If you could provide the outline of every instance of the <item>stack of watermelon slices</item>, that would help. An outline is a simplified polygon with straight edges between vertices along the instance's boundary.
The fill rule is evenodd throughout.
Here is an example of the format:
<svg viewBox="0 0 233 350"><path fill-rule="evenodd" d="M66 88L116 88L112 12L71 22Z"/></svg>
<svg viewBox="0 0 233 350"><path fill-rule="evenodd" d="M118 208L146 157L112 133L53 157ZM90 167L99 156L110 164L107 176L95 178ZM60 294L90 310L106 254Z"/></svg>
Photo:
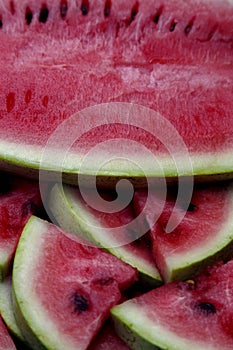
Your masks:
<svg viewBox="0 0 233 350"><path fill-rule="evenodd" d="M0 325L0 349L97 350L194 349L229 350L233 348L233 293L233 222L232 218L233 194L233 125L232 121L233 99L233 5L231 0L189 0L185 1L123 0L2 0L0 4L0 170L2 174L0 190L0 313L3 320ZM100 207L104 201L110 208L114 198L113 189L117 180L125 178L138 185L131 202L111 214ZM98 181L100 198L88 187L89 201L85 202L80 188L69 186L77 182L77 174L81 174L86 187ZM193 177L195 184L191 200L177 196L182 177L192 185ZM161 188L167 180L170 186L164 203ZM67 185L61 186L61 171ZM154 187L147 187L152 178ZM150 206L146 203L150 194Z"/></svg>

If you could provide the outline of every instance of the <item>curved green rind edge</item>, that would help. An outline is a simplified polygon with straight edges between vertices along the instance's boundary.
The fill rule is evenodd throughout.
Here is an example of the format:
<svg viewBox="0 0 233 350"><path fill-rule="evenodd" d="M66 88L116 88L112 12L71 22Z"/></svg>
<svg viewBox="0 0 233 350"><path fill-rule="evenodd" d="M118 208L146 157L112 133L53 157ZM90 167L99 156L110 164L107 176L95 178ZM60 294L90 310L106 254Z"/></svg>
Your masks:
<svg viewBox="0 0 233 350"><path fill-rule="evenodd" d="M233 179L233 165L232 156L233 150L229 150L211 154L190 154L191 167L183 161L183 169L178 170L171 157L164 157L156 155L157 160L163 169L164 175L171 182L177 182L177 176L181 177L194 176L197 182L211 182L220 180ZM117 181L122 178L128 178L136 185L141 187L147 184L146 178L153 179L157 179L161 178L161 169L158 174L149 163L143 166L141 173L130 168L130 166L124 166L116 160L113 167L102 168L99 172L99 167L98 160L94 160L92 165L82 173L79 169L82 163L82 159L78 156L70 156L62 169L64 182L71 184L77 184L77 174L84 175L87 179L88 184L88 177L97 177L98 184L104 187L114 187ZM29 177L38 178L40 170L44 174L43 176L52 180L56 175L61 173L60 168L56 163L45 165L42 161L43 148L38 146L26 145L22 145L10 142L0 140L0 169ZM179 158L179 164L182 164L182 155Z"/></svg>
<svg viewBox="0 0 233 350"><path fill-rule="evenodd" d="M82 215L78 209L78 205L75 209L75 205L72 194L72 189L68 186L63 186L55 184L52 189L49 196L49 208L54 218L58 224L65 230L71 233L82 237L99 246L102 246L98 241L95 236L95 232L90 230L82 222ZM124 253L124 247L119 247L115 248L106 248L105 250L109 252L125 262L138 269L140 280L144 283L153 287L155 287L162 284L162 280L160 275L157 269L154 265L142 266L139 261L138 256L130 255L130 253Z"/></svg>
<svg viewBox="0 0 233 350"><path fill-rule="evenodd" d="M12 292L12 288L11 277L9 277L0 283L0 312L2 317L4 321L11 333L15 335L19 340L23 341L25 340L17 323L15 318L13 305Z"/></svg>

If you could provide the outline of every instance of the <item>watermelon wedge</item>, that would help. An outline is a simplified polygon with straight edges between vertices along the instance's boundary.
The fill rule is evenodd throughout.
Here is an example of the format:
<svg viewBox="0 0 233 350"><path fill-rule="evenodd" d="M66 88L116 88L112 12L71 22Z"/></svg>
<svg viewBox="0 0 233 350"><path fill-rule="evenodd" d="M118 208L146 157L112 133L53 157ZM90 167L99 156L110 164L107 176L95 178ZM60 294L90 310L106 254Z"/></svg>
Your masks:
<svg viewBox="0 0 233 350"><path fill-rule="evenodd" d="M232 328L233 324L232 310L233 296L233 260L224 265L222 264L216 266L193 280L185 282L175 282L167 284L139 297L126 302L113 308L112 313L118 334L128 343L131 349L138 350L166 349L173 350L181 350L185 349L196 350L201 350L205 349L212 350L220 349L225 350L229 350L233 348Z"/></svg>
<svg viewBox="0 0 233 350"><path fill-rule="evenodd" d="M176 191L172 188L168 193L167 200L161 215L156 221L157 211L161 209L160 196L154 196L150 208L143 209L147 195L144 190L137 190L134 195L134 206L137 213L143 212L143 217L147 222L150 232L154 259L164 281L186 279L193 275L198 273L205 267L212 264L221 259L229 260L233 255L233 222L232 218L233 202L233 191L232 182L219 185L199 186L194 189L192 200L184 217L185 203L181 201L174 208L176 201ZM174 229L170 232L166 232L168 222L172 212Z"/></svg>
<svg viewBox="0 0 233 350"><path fill-rule="evenodd" d="M184 175L232 177L233 169L232 153L233 149L232 97L233 89L232 49L233 19L233 4L229 1L172 0L168 2L150 0L146 1L125 0L107 1L44 1L32 0L28 2L4 0L0 5L0 65L1 82L0 103L0 168L33 176L38 174L38 169L66 173L65 181L75 182L77 173L87 175L98 175L104 184L114 177L131 177L140 179L146 176L161 177L161 168L164 175L171 178ZM103 148L93 153L89 151L102 143ZM83 168L83 161L88 152L88 164ZM126 142L106 142L118 138ZM190 154L190 162L187 162L186 151ZM67 160L60 163L62 154ZM146 150L152 153L149 159ZM113 162L103 162L107 158ZM135 159L138 166L133 166ZM124 160L118 158L119 153Z"/></svg>
<svg viewBox="0 0 233 350"><path fill-rule="evenodd" d="M114 195L112 191L102 191L102 200L104 199L104 204L101 203L101 198L97 199L95 191L88 189L88 201L92 204L88 205L77 187L55 184L50 193L49 198L49 209L57 223L65 230L87 239L89 242L105 248L111 253L127 263L138 269L142 281L151 285L156 285L161 284L161 278L152 256L151 251L146 242L145 238L133 238L136 237L141 237L140 227L133 223L134 217L132 210L132 206L128 205L123 209L118 211L116 205L113 213L106 212L105 204L109 207L113 205ZM92 208L97 204L100 206L99 210Z"/></svg>
<svg viewBox="0 0 233 350"><path fill-rule="evenodd" d="M39 215L42 210L42 204L38 182L36 182L18 178L2 174L0 179L1 183L0 211L0 281L11 271L13 257L19 238L24 226L29 218L33 214L37 214Z"/></svg>
<svg viewBox="0 0 233 350"><path fill-rule="evenodd" d="M0 350L16 350L16 348L13 341L10 336L5 325L4 324L1 318L0 319Z"/></svg>
<svg viewBox="0 0 233 350"><path fill-rule="evenodd" d="M51 349L62 350L67 349L71 350L75 349L85 350L93 338L98 332L105 321L109 316L109 309L121 300L120 291L130 286L137 278L136 270L113 256L96 248L81 244L72 236L67 234L54 225L35 217L31 217L25 227L17 248L13 269L13 290L16 319L26 340L33 349Z"/></svg>

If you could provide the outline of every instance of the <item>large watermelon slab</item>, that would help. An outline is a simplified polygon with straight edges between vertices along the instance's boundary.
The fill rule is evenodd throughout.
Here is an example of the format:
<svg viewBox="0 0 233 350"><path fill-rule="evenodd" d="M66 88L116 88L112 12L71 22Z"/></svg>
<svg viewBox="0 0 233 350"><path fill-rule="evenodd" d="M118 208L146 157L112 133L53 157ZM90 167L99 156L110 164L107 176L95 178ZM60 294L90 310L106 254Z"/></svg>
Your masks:
<svg viewBox="0 0 233 350"><path fill-rule="evenodd" d="M85 350L108 317L110 308L120 301L121 297L120 291L130 286L137 278L136 270L113 256L96 248L81 244L73 237L63 232L57 226L32 216L25 227L17 248L13 270L13 287L16 318L26 340L33 349L51 349L62 350L67 349L71 350L75 349Z"/></svg>
<svg viewBox="0 0 233 350"><path fill-rule="evenodd" d="M141 177L146 176L162 176L157 163L145 156L145 148L136 151L137 168L128 160L135 155L135 142L129 147L119 146L119 142L106 145L101 151L91 155L87 166L82 170L82 161L86 152L101 142L118 137L127 140L133 140L153 152L167 177L181 175L217 175L232 176L233 125L232 121L233 99L232 68L233 4L228 1L172 0L165 2L125 0L71 1L13 1L5 0L0 3L0 63L1 84L0 97L0 151L1 167L28 174L38 173L38 168L60 171L58 156L50 157L40 163L46 143L58 126L72 115L83 109L100 103L119 102L130 103L121 108L119 104L86 110L72 119L56 134L52 146L55 156L70 148L69 142L77 137L80 141L75 143L62 169L67 173L66 181L71 181L71 175L78 172L88 175L102 175L105 182L115 176ZM184 145L179 142L178 134L187 146L193 168L187 165ZM178 170L171 155L172 149L178 158L181 166ZM103 163L100 170L101 161L109 157L116 161ZM135 107L135 104L151 108L151 110ZM161 116L158 121L156 112L165 117L167 124ZM125 159L123 163L118 157L118 153Z"/></svg>
<svg viewBox="0 0 233 350"><path fill-rule="evenodd" d="M162 203L159 195L152 192L151 195L152 199L151 206L144 209L147 196L146 190L136 190L134 197L134 203L135 209L138 214L142 211L142 219L146 220L150 233L154 259L163 279L168 282L169 281L179 279L186 279L199 272L205 267L221 259L230 259L233 255L233 222L232 218L233 202L233 191L232 182L214 186L199 186L194 189L191 201L186 212L187 204L181 198L176 204L176 191L174 188L169 190L166 202ZM168 224L171 214L173 229L169 233L168 229ZM165 207L161 210L163 204ZM158 211L160 215L158 219Z"/></svg>
<svg viewBox="0 0 233 350"><path fill-rule="evenodd" d="M148 246L145 238L140 238L142 235L141 228L134 220L132 205L125 206L122 202L118 204L126 207L119 211L117 208L117 203L113 207L114 197L114 193L110 191L104 191L100 192L102 197L98 197L94 190L88 190L88 204L84 199L78 188L66 185L62 186L57 183L52 189L49 196L48 206L56 222L65 230L87 239L92 244L96 244L106 249L113 254L127 263L138 269L142 280L147 283L154 285L161 283L161 278L154 262L151 250ZM110 210L110 205L113 212L106 212L106 209ZM97 205L99 206L98 210L93 208ZM104 204L101 203L104 199Z"/></svg>
<svg viewBox="0 0 233 350"><path fill-rule="evenodd" d="M0 200L0 280L2 280L10 271L15 250L21 233L27 221L32 214L39 215L42 210L42 204L38 182L17 178L2 174L0 178L1 183L0 188L1 195Z"/></svg>
<svg viewBox="0 0 233 350"><path fill-rule="evenodd" d="M233 295L233 260L224 265L219 265L215 267L191 281L183 282L175 282L167 284L137 298L133 299L113 308L112 313L115 319L118 334L128 343L131 349L138 350L151 350L158 349L181 350L185 349L196 350L204 350L202 349L214 350L218 349L225 350L229 350L233 348L233 339L232 335L233 321L232 313Z"/></svg>

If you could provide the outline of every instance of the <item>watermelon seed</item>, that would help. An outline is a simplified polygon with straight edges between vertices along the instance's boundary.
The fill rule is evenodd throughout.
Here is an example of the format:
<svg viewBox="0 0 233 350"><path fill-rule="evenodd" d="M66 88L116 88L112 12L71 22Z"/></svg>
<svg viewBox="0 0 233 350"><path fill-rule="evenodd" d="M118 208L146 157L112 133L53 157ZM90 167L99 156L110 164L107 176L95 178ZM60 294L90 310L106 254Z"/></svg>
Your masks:
<svg viewBox="0 0 233 350"><path fill-rule="evenodd" d="M88 300L82 295L80 293L76 292L72 295L72 304L74 305L74 309L75 313L76 313L80 314L85 311L88 310L89 306Z"/></svg>
<svg viewBox="0 0 233 350"><path fill-rule="evenodd" d="M8 113L12 111L15 105L15 94L12 92L11 92L7 95L6 100L6 105L7 111Z"/></svg>
<svg viewBox="0 0 233 350"><path fill-rule="evenodd" d="M138 13L139 7L139 5L138 0L133 7L131 11L131 21L132 23L135 19Z"/></svg>
<svg viewBox="0 0 233 350"><path fill-rule="evenodd" d="M105 3L104 12L104 16L107 17L110 15L112 3L111 4L111 0L106 0Z"/></svg>
<svg viewBox="0 0 233 350"><path fill-rule="evenodd" d="M206 316L210 315L211 314L215 314L217 310L216 311L216 307L211 303L207 302L201 302L196 305L196 306L198 309L199 310Z"/></svg>
<svg viewBox="0 0 233 350"><path fill-rule="evenodd" d="M32 94L32 93L30 89L26 91L25 96L25 101L28 105L29 104L31 100Z"/></svg>
<svg viewBox="0 0 233 350"><path fill-rule="evenodd" d="M15 8L14 1L12 0L10 2L10 10L12 15L16 14L15 13Z"/></svg>
<svg viewBox="0 0 233 350"><path fill-rule="evenodd" d="M39 22L44 23L46 23L49 15L49 11L46 5L43 5L40 11L39 20Z"/></svg>
<svg viewBox="0 0 233 350"><path fill-rule="evenodd" d="M2 18L0 16L0 29L1 29L3 25Z"/></svg>
<svg viewBox="0 0 233 350"><path fill-rule="evenodd" d="M65 18L67 14L68 8L67 0L61 0L60 5L60 14L62 19L63 19Z"/></svg>
<svg viewBox="0 0 233 350"><path fill-rule="evenodd" d="M87 0L83 0L81 5L81 9L82 15L86 16L88 14L89 10L89 1Z"/></svg>
<svg viewBox="0 0 233 350"><path fill-rule="evenodd" d="M33 17L33 14L30 8L28 7L27 6L25 13L25 19L27 24L30 25L32 21Z"/></svg>
<svg viewBox="0 0 233 350"><path fill-rule="evenodd" d="M174 31L176 26L177 22L173 21L170 26L169 31L172 32Z"/></svg>
<svg viewBox="0 0 233 350"><path fill-rule="evenodd" d="M158 10L155 16L154 17L153 22L156 24L160 23L159 22L159 20L163 10L163 6L161 6Z"/></svg>

